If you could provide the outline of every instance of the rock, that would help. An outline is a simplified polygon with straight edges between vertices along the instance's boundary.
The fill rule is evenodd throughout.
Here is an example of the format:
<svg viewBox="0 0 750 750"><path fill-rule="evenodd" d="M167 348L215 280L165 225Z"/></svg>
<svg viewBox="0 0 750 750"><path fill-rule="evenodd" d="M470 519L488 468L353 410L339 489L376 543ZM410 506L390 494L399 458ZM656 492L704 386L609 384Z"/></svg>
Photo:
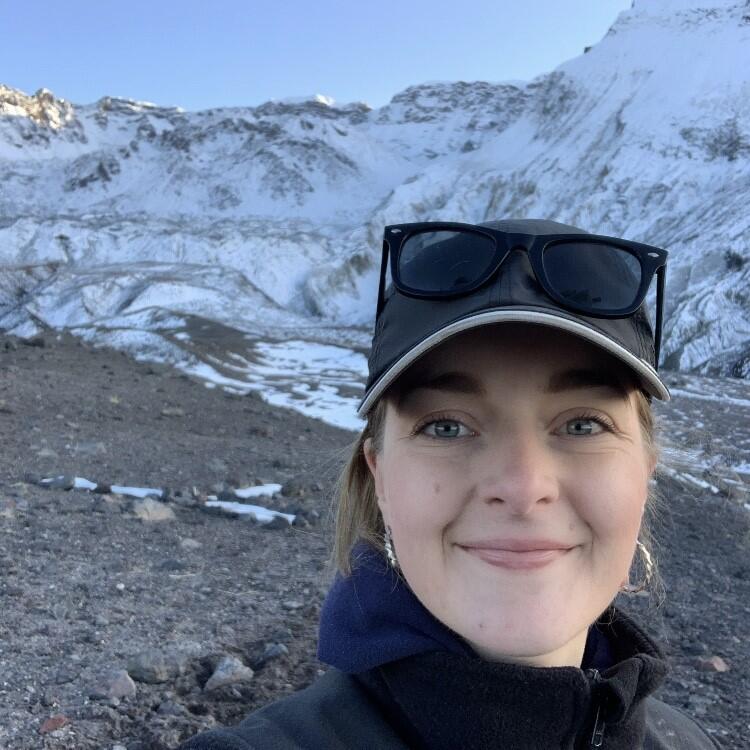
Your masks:
<svg viewBox="0 0 750 750"><path fill-rule="evenodd" d="M121 699L124 698L132 698L136 696L137 690L135 683L126 670L120 670L110 676L108 688L108 697Z"/></svg>
<svg viewBox="0 0 750 750"><path fill-rule="evenodd" d="M682 643L681 649L684 654L692 656L699 656L705 654L708 649L706 645L699 641L689 640Z"/></svg>
<svg viewBox="0 0 750 750"><path fill-rule="evenodd" d="M289 654L288 648L282 643L266 643L261 652L256 649L251 649L252 656L251 665L254 669L259 669L270 661Z"/></svg>
<svg viewBox="0 0 750 750"><path fill-rule="evenodd" d="M228 468L227 464L221 459L217 457L214 457L208 461L206 465L208 469L217 474L226 475Z"/></svg>
<svg viewBox="0 0 750 750"><path fill-rule="evenodd" d="M297 600L286 600L282 602L282 608L288 611L292 611L300 609L304 607L304 602Z"/></svg>
<svg viewBox="0 0 750 750"><path fill-rule="evenodd" d="M79 673L71 668L62 665L57 671L53 679L54 683L57 685L61 685L71 683L77 678Z"/></svg>
<svg viewBox="0 0 750 750"><path fill-rule="evenodd" d="M21 340L24 345L31 347L42 348L46 347L46 340L41 336L37 336L30 338Z"/></svg>
<svg viewBox="0 0 750 750"><path fill-rule="evenodd" d="M126 670L117 670L109 673L90 694L92 698L105 698L111 700L115 699L119 700L125 698L134 698L138 692L135 683Z"/></svg>
<svg viewBox="0 0 750 750"><path fill-rule="evenodd" d="M695 660L696 667L701 671L708 672L726 672L730 670L730 667L725 660L719 656L715 655L710 657L700 657Z"/></svg>
<svg viewBox="0 0 750 750"><path fill-rule="evenodd" d="M47 734L55 731L65 726L70 723L70 719L63 714L56 714L45 720L39 729L39 734Z"/></svg>
<svg viewBox="0 0 750 750"><path fill-rule="evenodd" d="M118 514L122 512L122 504L119 498L110 494L103 494L101 495L95 495L92 504L92 509L94 512L101 513Z"/></svg>
<svg viewBox="0 0 750 750"><path fill-rule="evenodd" d="M16 514L16 501L10 497L6 499L0 499L0 518L4 518L11 519L15 518Z"/></svg>
<svg viewBox="0 0 750 750"><path fill-rule="evenodd" d="M61 489L67 491L72 490L75 485L75 477L71 475L63 475L52 478L51 481L42 483L44 486L50 489Z"/></svg>
<svg viewBox="0 0 750 750"><path fill-rule="evenodd" d="M190 716L189 711L182 705L173 701L170 700L160 703L157 709L157 713L164 716Z"/></svg>
<svg viewBox="0 0 750 750"><path fill-rule="evenodd" d="M155 571L173 573L185 571L189 567L187 563L175 558L166 558L158 563L153 568Z"/></svg>
<svg viewBox="0 0 750 750"><path fill-rule="evenodd" d="M192 538L183 538L180 542L180 546L183 550L190 551L194 551L202 548L202 543Z"/></svg>
<svg viewBox="0 0 750 750"><path fill-rule="evenodd" d="M138 654L129 661L127 671L133 680L149 684L158 684L167 682L180 675L184 666L174 653L163 652L153 648Z"/></svg>
<svg viewBox="0 0 750 750"><path fill-rule="evenodd" d="M231 520L236 520L240 518L247 520L251 514L239 514L226 508L219 506L207 506L205 505L201 508L203 513L213 516L215 516Z"/></svg>
<svg viewBox="0 0 750 750"><path fill-rule="evenodd" d="M292 631L289 627L283 626L271 632L270 638L274 641L281 643L289 642L295 637ZM328 592L326 588L324 593Z"/></svg>
<svg viewBox="0 0 750 750"><path fill-rule="evenodd" d="M164 407L161 411L161 415L167 417L180 417L186 415L183 409L179 407Z"/></svg>
<svg viewBox="0 0 750 750"><path fill-rule="evenodd" d="M45 447L36 452L37 457L42 458L50 458L55 459L59 458L59 454L55 451L49 448Z"/></svg>
<svg viewBox="0 0 750 750"><path fill-rule="evenodd" d="M144 522L158 522L176 520L175 512L168 506L161 502L150 497L142 499L133 503L133 513Z"/></svg>
<svg viewBox="0 0 750 750"><path fill-rule="evenodd" d="M290 527L290 523L285 517L281 516L274 516L271 521L261 524L262 528L270 530L286 529Z"/></svg>
<svg viewBox="0 0 750 750"><path fill-rule="evenodd" d="M219 663L213 673L204 686L204 691L210 691L218 688L243 682L248 682L253 678L254 674L253 670L243 664L238 658L231 656L225 656Z"/></svg>
<svg viewBox="0 0 750 750"><path fill-rule="evenodd" d="M107 454L107 448L105 443L101 441L83 441L75 443L74 451L80 454L92 456L103 455Z"/></svg>
<svg viewBox="0 0 750 750"><path fill-rule="evenodd" d="M133 680L150 684L157 684L167 682L185 673L190 659L200 653L200 645L192 641L188 641L164 650L153 648L147 649L137 654L130 659L127 666L127 671Z"/></svg>
<svg viewBox="0 0 750 750"><path fill-rule="evenodd" d="M301 497L305 495L306 489L305 483L298 479L292 479L282 484L281 493L286 497Z"/></svg>

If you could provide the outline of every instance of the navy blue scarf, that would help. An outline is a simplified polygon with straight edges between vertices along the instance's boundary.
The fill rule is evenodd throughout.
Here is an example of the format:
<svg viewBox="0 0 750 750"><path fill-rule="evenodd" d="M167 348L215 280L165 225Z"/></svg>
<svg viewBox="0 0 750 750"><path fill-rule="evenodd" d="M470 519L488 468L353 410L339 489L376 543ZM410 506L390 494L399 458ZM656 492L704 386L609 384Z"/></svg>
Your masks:
<svg viewBox="0 0 750 750"><path fill-rule="evenodd" d="M322 607L319 632L318 659L346 673L354 674L416 654L434 651L445 651L475 659L479 657L463 639L436 619L421 603L410 589L390 567L380 552L368 544L359 542L352 551L352 574L347 577L337 575ZM593 625L589 631L581 668L607 669L615 662L607 637Z"/></svg>

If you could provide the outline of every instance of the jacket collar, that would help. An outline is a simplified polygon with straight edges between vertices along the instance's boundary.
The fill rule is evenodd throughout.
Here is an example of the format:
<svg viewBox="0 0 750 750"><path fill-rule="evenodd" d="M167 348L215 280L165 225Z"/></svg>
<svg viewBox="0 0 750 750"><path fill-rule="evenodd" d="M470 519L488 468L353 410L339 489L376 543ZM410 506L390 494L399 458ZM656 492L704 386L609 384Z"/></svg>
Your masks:
<svg viewBox="0 0 750 750"><path fill-rule="evenodd" d="M616 642L620 660L605 671L567 667L541 668L471 659L449 652L426 652L384 665L361 678L400 717L401 723L418 743L436 750L460 747L465 750L493 747L563 749L596 747L591 740L596 729L608 750L631 750L642 745L646 729L644 699L658 687L666 675L667 667L656 646L627 616L611 607L597 623Z"/></svg>

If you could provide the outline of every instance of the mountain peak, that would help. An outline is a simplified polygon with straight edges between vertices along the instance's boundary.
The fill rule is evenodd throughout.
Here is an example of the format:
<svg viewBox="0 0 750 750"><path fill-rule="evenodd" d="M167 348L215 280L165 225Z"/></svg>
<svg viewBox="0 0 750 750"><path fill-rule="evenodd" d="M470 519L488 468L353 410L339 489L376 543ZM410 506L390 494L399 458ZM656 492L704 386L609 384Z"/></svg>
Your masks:
<svg viewBox="0 0 750 750"><path fill-rule="evenodd" d="M57 130L74 118L74 110L71 104L65 100L56 98L50 90L45 88L40 88L32 96L14 88L0 84L0 115L22 117L28 118L37 124Z"/></svg>

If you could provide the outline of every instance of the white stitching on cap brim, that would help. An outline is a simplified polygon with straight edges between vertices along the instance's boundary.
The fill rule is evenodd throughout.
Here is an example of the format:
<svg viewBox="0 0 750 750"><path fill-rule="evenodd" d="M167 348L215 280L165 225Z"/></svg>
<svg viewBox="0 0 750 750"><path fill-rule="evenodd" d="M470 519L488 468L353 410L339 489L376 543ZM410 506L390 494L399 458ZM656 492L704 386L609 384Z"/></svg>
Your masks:
<svg viewBox="0 0 750 750"><path fill-rule="evenodd" d="M372 405L393 381L420 356L457 333L495 322L528 322L565 330L581 337L601 347L627 364L640 375L651 394L664 401L668 401L671 397L668 389L652 366L606 336L582 324L544 312L524 311L495 310L472 316L455 322L431 335L411 350L394 364L382 375L358 410L357 415L363 419Z"/></svg>

